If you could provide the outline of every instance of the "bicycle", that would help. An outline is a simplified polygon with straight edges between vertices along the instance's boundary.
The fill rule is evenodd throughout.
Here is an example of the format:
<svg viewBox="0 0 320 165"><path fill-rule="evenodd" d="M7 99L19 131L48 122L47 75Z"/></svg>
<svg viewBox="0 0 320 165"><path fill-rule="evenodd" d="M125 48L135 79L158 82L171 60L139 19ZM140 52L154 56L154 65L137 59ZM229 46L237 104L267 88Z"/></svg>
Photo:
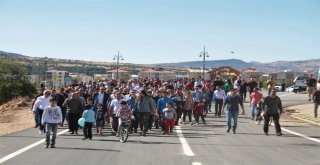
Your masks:
<svg viewBox="0 0 320 165"><path fill-rule="evenodd" d="M128 120L121 121L121 130L119 130L119 134L120 142L123 143L127 141L129 134L129 132L131 121L130 119Z"/></svg>

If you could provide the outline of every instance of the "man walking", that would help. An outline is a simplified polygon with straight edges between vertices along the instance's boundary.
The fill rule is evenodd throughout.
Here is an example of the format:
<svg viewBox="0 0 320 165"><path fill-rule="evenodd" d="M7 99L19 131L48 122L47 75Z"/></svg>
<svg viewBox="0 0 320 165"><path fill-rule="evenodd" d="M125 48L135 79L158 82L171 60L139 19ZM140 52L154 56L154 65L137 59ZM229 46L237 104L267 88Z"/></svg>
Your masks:
<svg viewBox="0 0 320 165"><path fill-rule="evenodd" d="M280 116L283 110L282 107L281 99L276 94L276 90L274 89L272 90L271 91L271 95L266 97L264 100L264 102L262 104L262 108L265 113L264 120L265 118L264 126L263 128L266 135L268 135L268 130L270 118L271 116L273 119L273 123L274 121L277 136L282 136L281 129L279 122Z"/></svg>
<svg viewBox="0 0 320 165"><path fill-rule="evenodd" d="M228 134L231 128L231 119L232 117L234 122L233 127L233 133L236 134L237 122L239 111L239 103L241 106L242 110L242 114L244 114L244 109L243 102L241 98L237 93L238 90L237 89L233 89L231 92L231 93L232 94L227 96L223 105L223 109L227 106L226 116L228 129L227 128L227 132Z"/></svg>
<svg viewBox="0 0 320 165"><path fill-rule="evenodd" d="M220 86L216 86L216 90L214 92L213 97L212 99L214 103L215 101L215 116L221 116L221 111L223 103L223 101L226 96L226 95L225 91L222 90Z"/></svg>
<svg viewBox="0 0 320 165"><path fill-rule="evenodd" d="M309 79L305 81L305 83L307 86L308 97L309 97L308 101L311 101L312 95L314 92L316 88L317 82L317 80L313 78L313 74L312 76L311 74Z"/></svg>

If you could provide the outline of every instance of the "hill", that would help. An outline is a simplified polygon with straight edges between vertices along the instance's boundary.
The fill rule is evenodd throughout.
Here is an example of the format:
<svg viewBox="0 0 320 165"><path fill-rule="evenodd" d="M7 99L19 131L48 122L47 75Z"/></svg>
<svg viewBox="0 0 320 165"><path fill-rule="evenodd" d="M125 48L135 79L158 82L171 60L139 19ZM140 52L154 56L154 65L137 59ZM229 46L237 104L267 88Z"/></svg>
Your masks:
<svg viewBox="0 0 320 165"><path fill-rule="evenodd" d="M262 72L268 73L275 72L280 72L286 70L300 72L308 70L311 71L317 71L320 67L320 59L315 59L299 61L279 61L267 63L253 62L247 62L237 59L227 59L225 60L210 60L206 61L206 65L205 63L206 68L214 68L224 66L230 66L238 70L242 70L248 68L254 68ZM176 67L195 68L202 68L203 64L203 61L191 61L189 62L169 63L165 63L159 64L157 65L164 66Z"/></svg>
<svg viewBox="0 0 320 165"><path fill-rule="evenodd" d="M286 70L300 72L308 70L309 71L317 71L320 67L320 59L316 59L297 61L279 61L266 63L256 62L246 62L239 59L226 59L224 60L209 60L205 63L206 68L214 68L224 66L230 66L238 70L242 70L248 68L254 68L264 73L279 72ZM187 62L165 63L144 65L136 64L122 63L121 65L129 68L160 67L183 68L202 68L203 64L203 61L191 61ZM96 67L100 66L101 67L112 67L114 64L111 62L103 62L85 61L79 60L63 59L47 58L49 63L58 64L61 66L73 66L80 67L86 65ZM44 58L38 57L31 57L19 54L0 51L0 58L5 58L19 61L23 63L29 63L34 66L34 64L38 65L44 62Z"/></svg>

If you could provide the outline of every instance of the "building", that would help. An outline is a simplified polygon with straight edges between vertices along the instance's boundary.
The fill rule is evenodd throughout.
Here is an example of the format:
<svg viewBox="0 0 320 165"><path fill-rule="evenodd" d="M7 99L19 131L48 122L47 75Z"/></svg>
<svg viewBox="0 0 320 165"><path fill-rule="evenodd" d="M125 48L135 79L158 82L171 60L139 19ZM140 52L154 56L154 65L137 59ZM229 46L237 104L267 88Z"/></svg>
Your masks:
<svg viewBox="0 0 320 165"><path fill-rule="evenodd" d="M70 72L65 71L49 70L50 71L46 71L45 76L45 84L46 88L49 88L53 89L65 87L66 85L70 85L68 84L66 84L66 79L70 78L69 73Z"/></svg>
<svg viewBox="0 0 320 165"><path fill-rule="evenodd" d="M194 78L199 78L201 77L202 79L203 75L203 69L197 68L190 68L189 70L188 68L187 75L187 76L189 79ZM206 80L211 79L209 71L210 71L209 69L205 69L204 72L204 79Z"/></svg>
<svg viewBox="0 0 320 165"><path fill-rule="evenodd" d="M157 78L165 80L175 79L175 73L173 71L169 71L162 68L153 68L149 69L141 70L139 73L139 77L145 79L155 79Z"/></svg>
<svg viewBox="0 0 320 165"><path fill-rule="evenodd" d="M258 71L254 68L248 68L244 70L242 70L242 75L241 73L242 78L247 79L245 80L249 80L251 78L255 78L253 79L259 80L262 75L262 73Z"/></svg>
<svg viewBox="0 0 320 165"><path fill-rule="evenodd" d="M236 79L237 76L241 76L242 72L235 69L229 66L221 66L223 67L213 68L209 71L209 72L211 80L214 80L216 76L217 77L220 77L222 79Z"/></svg>
<svg viewBox="0 0 320 165"><path fill-rule="evenodd" d="M118 74L118 79L121 80L128 80L130 77L129 72L127 70L121 69L114 69L107 72L107 73L111 74L111 78L115 80L117 80L117 72Z"/></svg>

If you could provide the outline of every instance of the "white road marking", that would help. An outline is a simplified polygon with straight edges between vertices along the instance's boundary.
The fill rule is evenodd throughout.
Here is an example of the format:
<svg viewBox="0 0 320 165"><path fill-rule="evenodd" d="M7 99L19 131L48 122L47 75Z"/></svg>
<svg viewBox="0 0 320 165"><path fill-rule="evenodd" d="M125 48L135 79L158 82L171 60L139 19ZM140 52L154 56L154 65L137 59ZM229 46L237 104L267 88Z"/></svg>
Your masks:
<svg viewBox="0 0 320 165"><path fill-rule="evenodd" d="M182 145L183 150L185 155L188 156L195 156L195 155L191 149L189 145L184 137L182 133L181 127L180 126L176 126L176 130L179 138Z"/></svg>
<svg viewBox="0 0 320 165"><path fill-rule="evenodd" d="M192 165L203 165L199 162L192 162Z"/></svg>
<svg viewBox="0 0 320 165"><path fill-rule="evenodd" d="M43 139L39 141L29 145L25 147L10 154L0 159L0 164L20 154L33 148L45 142L45 139ZM65 130L64 130L58 133L57 136L58 136L67 132L69 130L67 129Z"/></svg>
<svg viewBox="0 0 320 165"><path fill-rule="evenodd" d="M313 138L307 136L293 131L287 130L289 129L281 128L283 130L294 135L299 136L304 138L315 142L320 143L320 140Z"/></svg>

